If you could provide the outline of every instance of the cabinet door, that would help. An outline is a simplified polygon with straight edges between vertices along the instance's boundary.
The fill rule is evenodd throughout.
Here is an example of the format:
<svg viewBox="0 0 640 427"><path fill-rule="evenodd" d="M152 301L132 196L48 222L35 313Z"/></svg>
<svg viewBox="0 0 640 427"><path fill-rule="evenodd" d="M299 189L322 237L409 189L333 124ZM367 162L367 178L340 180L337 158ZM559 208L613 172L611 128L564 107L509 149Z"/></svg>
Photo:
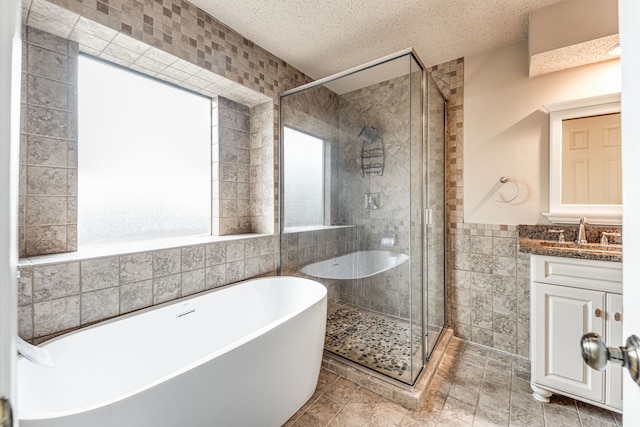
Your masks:
<svg viewBox="0 0 640 427"><path fill-rule="evenodd" d="M580 340L582 335L588 332L595 332L602 336L604 332L605 300L605 293L601 292L540 283L534 283L532 295L533 310L532 323L532 345L531 350L534 357L532 365L532 380L538 384L600 402L604 402L604 374L590 368L583 362L580 351Z"/></svg>
<svg viewBox="0 0 640 427"><path fill-rule="evenodd" d="M614 346L619 347L623 345L622 318L622 296L618 294L607 294L607 325L606 342L608 346ZM605 371L607 376L606 387L606 404L622 410L622 382L623 370L622 366L609 363Z"/></svg>

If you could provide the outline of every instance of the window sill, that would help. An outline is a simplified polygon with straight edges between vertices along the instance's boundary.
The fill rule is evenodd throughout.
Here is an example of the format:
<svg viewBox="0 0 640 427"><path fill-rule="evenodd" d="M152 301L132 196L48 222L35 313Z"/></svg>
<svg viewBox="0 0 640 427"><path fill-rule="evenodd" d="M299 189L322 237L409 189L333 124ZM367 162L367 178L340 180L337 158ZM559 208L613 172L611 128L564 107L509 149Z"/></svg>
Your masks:
<svg viewBox="0 0 640 427"><path fill-rule="evenodd" d="M356 225L315 225L313 226L308 226L290 227L283 230L282 234L287 234L303 232L316 231L322 231L335 229L339 229L352 228Z"/></svg>
<svg viewBox="0 0 640 427"><path fill-rule="evenodd" d="M178 248L196 245L228 241L234 241L253 238L272 236L274 234L243 234L241 235L213 236L196 236L154 240L150 241L113 244L97 247L84 248L74 252L34 256L30 257L20 258L19 263L20 266L53 264L56 263L76 261L135 253Z"/></svg>

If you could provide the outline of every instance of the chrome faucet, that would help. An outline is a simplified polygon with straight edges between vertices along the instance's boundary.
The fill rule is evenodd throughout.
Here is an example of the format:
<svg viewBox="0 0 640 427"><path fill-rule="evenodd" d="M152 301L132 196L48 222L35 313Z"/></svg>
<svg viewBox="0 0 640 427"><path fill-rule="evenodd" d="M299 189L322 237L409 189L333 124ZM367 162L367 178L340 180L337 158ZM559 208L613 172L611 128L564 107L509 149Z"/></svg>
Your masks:
<svg viewBox="0 0 640 427"><path fill-rule="evenodd" d="M586 236L585 225L587 225L588 221L586 217L582 217L580 220L579 225L576 241L577 244L585 244L587 243Z"/></svg>

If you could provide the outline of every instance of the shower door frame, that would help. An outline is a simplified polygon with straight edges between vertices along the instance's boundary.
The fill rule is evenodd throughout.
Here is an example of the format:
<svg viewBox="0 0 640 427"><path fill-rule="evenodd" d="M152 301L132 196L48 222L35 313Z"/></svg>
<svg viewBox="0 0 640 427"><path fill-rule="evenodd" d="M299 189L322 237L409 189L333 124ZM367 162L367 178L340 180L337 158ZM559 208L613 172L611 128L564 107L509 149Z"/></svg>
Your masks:
<svg viewBox="0 0 640 427"><path fill-rule="evenodd" d="M448 290L446 285L448 278L447 260L449 236L447 226L448 222L447 195L447 165L449 160L447 147L448 125L448 99L430 72L424 66L424 93L423 108L425 108L423 132L423 141L425 154L423 158L424 196L423 213L426 218L423 219L424 245L423 251L425 271L423 275L424 284L423 297L428 295L428 237L426 230L429 225L429 209L428 164L429 158L428 154L429 116L428 102L429 98L428 79L432 82L443 105L443 148L443 164L442 168L443 180L443 215L442 219L443 225L442 253L443 271L442 283L443 289L443 304L442 308L443 320L440 331L431 347L428 342L429 331L428 318L428 297L424 309L423 318L424 322L423 329L425 336L423 341L424 349L425 365L429 360L431 355L443 337L443 332L448 326L448 310L447 306ZM433 351L427 351L429 346Z"/></svg>

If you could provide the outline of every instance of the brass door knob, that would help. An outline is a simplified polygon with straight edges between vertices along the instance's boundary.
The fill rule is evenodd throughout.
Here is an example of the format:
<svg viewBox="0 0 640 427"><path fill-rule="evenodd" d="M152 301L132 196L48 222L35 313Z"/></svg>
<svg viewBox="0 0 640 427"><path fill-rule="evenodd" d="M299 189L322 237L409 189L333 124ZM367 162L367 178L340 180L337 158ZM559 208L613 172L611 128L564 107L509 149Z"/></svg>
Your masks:
<svg viewBox="0 0 640 427"><path fill-rule="evenodd" d="M13 427L13 417L12 408L10 403L8 399L2 397L0 400L0 427Z"/></svg>

